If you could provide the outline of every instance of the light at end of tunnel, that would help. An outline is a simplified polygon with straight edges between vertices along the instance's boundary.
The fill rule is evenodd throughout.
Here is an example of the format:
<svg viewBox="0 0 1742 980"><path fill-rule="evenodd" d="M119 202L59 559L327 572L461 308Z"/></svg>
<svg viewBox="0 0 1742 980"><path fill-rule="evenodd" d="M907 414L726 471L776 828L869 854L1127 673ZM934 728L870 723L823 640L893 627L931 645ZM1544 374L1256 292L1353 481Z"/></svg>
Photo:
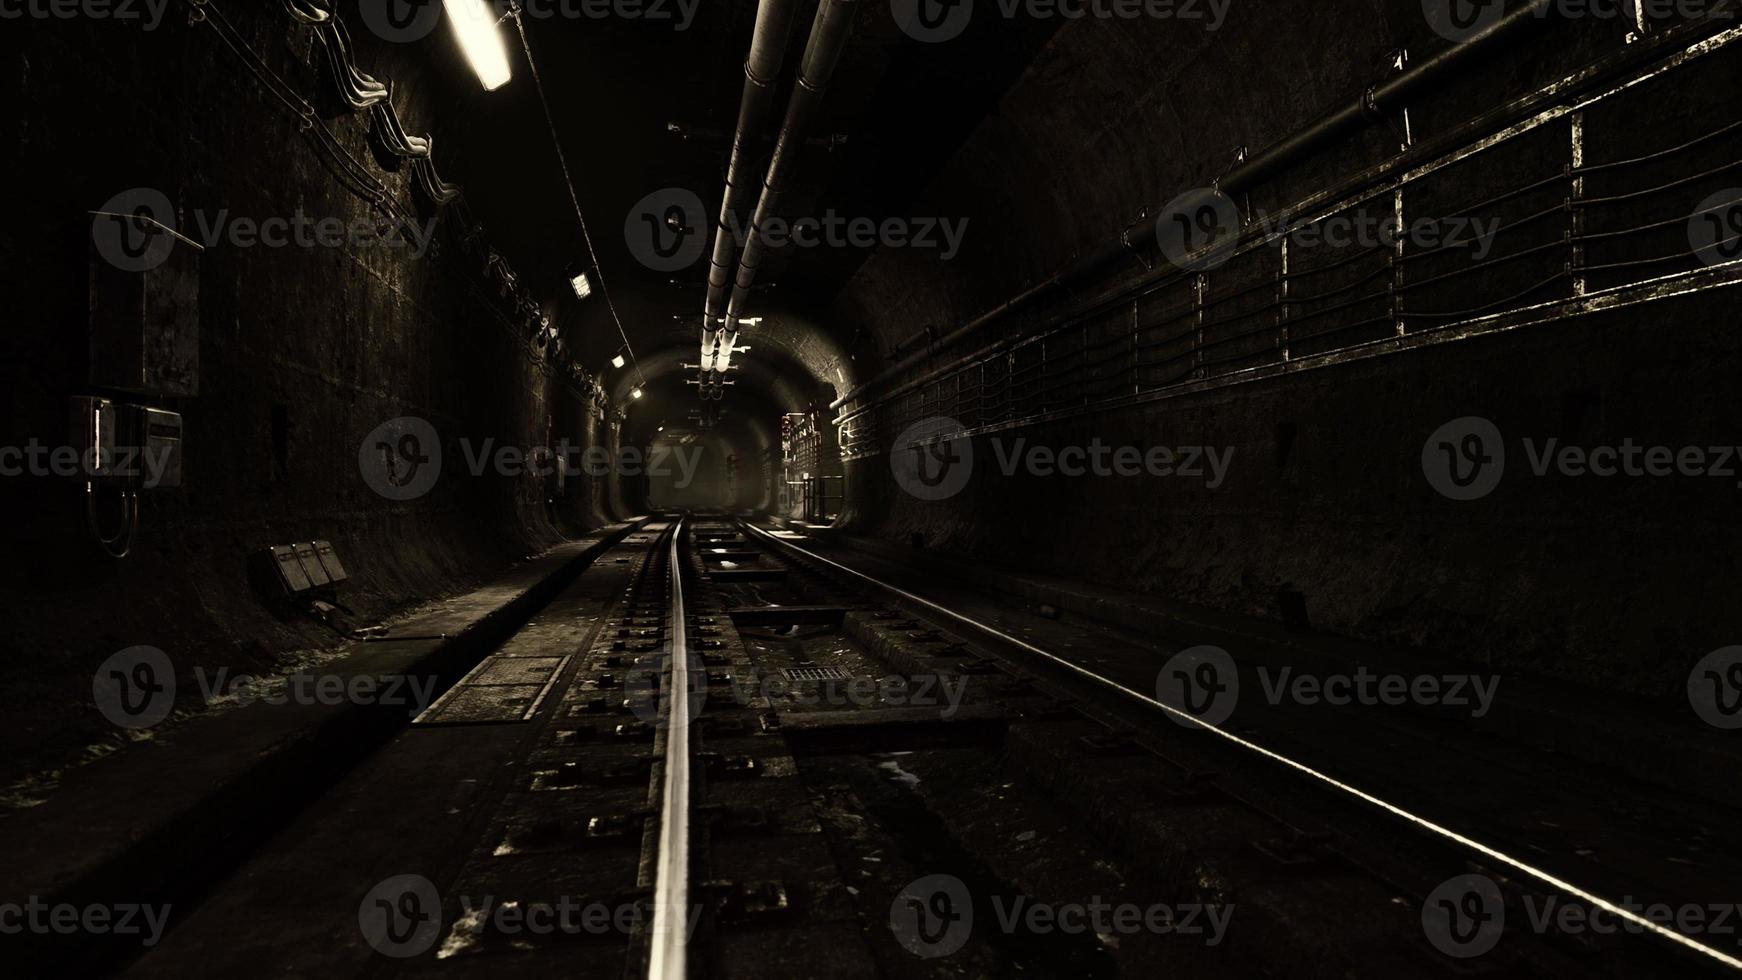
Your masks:
<svg viewBox="0 0 1742 980"><path fill-rule="evenodd" d="M632 399L638 400L643 397L643 390L639 387L635 387L630 394Z"/></svg>
<svg viewBox="0 0 1742 980"><path fill-rule="evenodd" d="M512 77L507 50L499 31L493 5L486 0L442 0L463 53L486 91L493 91L505 85Z"/></svg>
<svg viewBox="0 0 1742 980"><path fill-rule="evenodd" d="M571 278L571 285L577 298L586 300L592 293L592 286L589 278L584 271Z"/></svg>

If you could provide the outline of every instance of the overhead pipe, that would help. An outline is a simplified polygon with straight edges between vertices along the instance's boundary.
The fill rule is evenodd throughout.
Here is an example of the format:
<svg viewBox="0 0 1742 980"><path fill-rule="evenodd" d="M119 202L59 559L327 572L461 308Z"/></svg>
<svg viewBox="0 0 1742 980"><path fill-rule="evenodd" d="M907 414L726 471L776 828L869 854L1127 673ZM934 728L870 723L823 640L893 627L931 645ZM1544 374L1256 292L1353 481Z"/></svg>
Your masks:
<svg viewBox="0 0 1742 980"><path fill-rule="evenodd" d="M1468 62L1514 41L1530 29L1547 23L1555 0L1531 0L1473 36L1368 89L1349 102L1337 106L1236 166L1219 180L1215 189L1200 192L1207 203L1217 192L1232 196L1258 185L1334 141L1380 121L1406 105L1409 98L1422 89L1438 83ZM1054 291L1066 291L1136 254L1155 242L1156 221L1144 218L1126 228L1117 239L1106 242L1059 273L905 357L831 403L831 409L837 409L910 373L934 356Z"/></svg>
<svg viewBox="0 0 1742 980"><path fill-rule="evenodd" d="M857 0L821 0L809 37L800 70L776 144L739 264L726 315L730 322L740 318L767 248L762 231L765 223L777 214L781 200L805 140L805 132L818 110L850 36Z"/></svg>
<svg viewBox="0 0 1742 980"><path fill-rule="evenodd" d="M726 176L726 184L712 252L704 316L703 355L707 355L716 322L722 318L736 255L732 229L741 225L737 219L749 208L753 191L755 148L761 139L773 105L773 86L782 70L797 9L797 0L760 0L748 57L744 65L745 80Z"/></svg>

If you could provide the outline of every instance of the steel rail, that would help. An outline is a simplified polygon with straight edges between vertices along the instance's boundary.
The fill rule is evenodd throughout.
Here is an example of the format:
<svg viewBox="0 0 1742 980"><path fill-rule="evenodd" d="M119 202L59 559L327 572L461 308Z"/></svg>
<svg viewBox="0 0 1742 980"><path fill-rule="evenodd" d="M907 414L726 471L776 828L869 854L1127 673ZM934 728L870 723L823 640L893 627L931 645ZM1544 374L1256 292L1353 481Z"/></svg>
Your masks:
<svg viewBox="0 0 1742 980"><path fill-rule="evenodd" d="M1202 720L1193 715L986 624L766 532L746 521L743 526L777 547L791 550L890 593L943 615L978 632L1043 659L1088 682L1165 713L1190 726L1280 764L1315 781L1428 832L1605 911L1638 928L1737 971L1742 971L1742 960L1664 926L1617 903L1607 900L1547 871L1340 780L1321 771Z"/></svg>
<svg viewBox="0 0 1742 980"><path fill-rule="evenodd" d="M688 658L682 579L681 543L684 522L681 518L673 528L670 547L670 603L669 668L662 798L651 941L647 975L650 980L686 980L690 878L690 791L691 787Z"/></svg>

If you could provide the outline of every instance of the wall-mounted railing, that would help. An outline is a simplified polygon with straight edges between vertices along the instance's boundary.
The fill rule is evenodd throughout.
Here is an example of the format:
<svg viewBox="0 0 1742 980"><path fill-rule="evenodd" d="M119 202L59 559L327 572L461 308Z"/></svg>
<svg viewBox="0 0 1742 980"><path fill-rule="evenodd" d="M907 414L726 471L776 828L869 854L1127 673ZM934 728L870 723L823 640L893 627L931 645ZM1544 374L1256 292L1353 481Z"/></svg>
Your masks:
<svg viewBox="0 0 1742 980"><path fill-rule="evenodd" d="M1742 68L1742 26L1687 44L1650 64L1592 86L1552 85L1529 117L1496 131L1471 132L1461 145L1426 162L1399 162L1270 217L1245 210L1238 242L1200 272L1170 267L1045 327L992 345L876 396L844 403L838 424L844 459L884 453L898 433L923 419L948 416L971 434L1015 428L1371 356L1378 356L1742 282L1742 102L1733 88Z"/></svg>

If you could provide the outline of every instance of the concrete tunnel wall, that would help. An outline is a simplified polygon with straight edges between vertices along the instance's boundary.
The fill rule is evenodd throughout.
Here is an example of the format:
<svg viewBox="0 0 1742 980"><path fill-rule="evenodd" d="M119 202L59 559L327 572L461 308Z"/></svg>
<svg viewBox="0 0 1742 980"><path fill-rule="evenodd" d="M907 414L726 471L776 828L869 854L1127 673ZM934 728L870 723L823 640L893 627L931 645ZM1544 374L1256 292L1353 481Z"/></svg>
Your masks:
<svg viewBox="0 0 1742 980"><path fill-rule="evenodd" d="M272 545L329 538L352 575L341 597L357 626L487 581L527 556L626 513L610 480L578 480L558 508L547 508L544 477L470 474L465 448L615 445L614 424L534 351L466 256L438 237L447 250L434 259L385 248L211 247L199 258L198 396L155 399L185 416L184 487L146 493L134 553L118 563L99 551L85 527L81 480L6 478L0 489L33 519L5 525L6 620L4 706L48 753L104 736L102 718L79 707L96 664L123 647L148 643L181 663L265 673L282 654L336 645L337 635L306 617L274 614L248 586L248 557ZM22 171L59 175L19 196L0 239L12 278L8 327L0 335L8 410L3 445L66 442L68 392L86 391L90 210L129 188L158 188L176 204L183 229L197 228L196 212L259 219L296 214L367 220L371 210L325 167L293 117L263 91L208 26L190 26L177 8L157 32L141 33L86 19L8 28L35 31L34 55L10 55L7 68L20 82ZM404 415L427 419L443 441L444 474L427 496L399 503L373 492L359 475L359 447L376 426ZM326 92L321 48L274 4L226 11L273 69L301 93ZM410 204L409 170L370 151L366 115L329 107L323 118L349 152L386 183L393 199ZM395 103L412 134L443 126L435 89L404 63L376 71L395 82ZM104 108L75 119L47 108L73 104Z"/></svg>
<svg viewBox="0 0 1742 980"><path fill-rule="evenodd" d="M1728 597L1738 554L1737 491L1729 480L1577 480L1531 477L1517 439L1713 447L1735 443L1742 417L1732 389L1739 365L1736 289L1251 384L1243 384L1003 434L1035 444L1216 445L1236 453L1224 487L1159 478L976 477L961 495L938 503L919 501L895 487L884 453L850 463L848 527L963 558L1118 587L1276 620L1280 591L1300 591L1314 626L1596 686L1678 697L1690 664L1742 635L1742 610ZM1211 184L1244 145L1256 151L1387 75L1390 53L1406 47L1417 62L1447 43L1427 30L1418 0L1330 0L1311 4L1233 5L1227 25L1214 34L1178 21L1081 21L1065 25L934 182L913 212L971 217L962 256L947 264L915 252L885 251L870 259L837 301L829 322L839 333L868 328L886 353L928 325L944 333L1012 297L1186 189ZM1421 97L1409 108L1412 131L1423 140L1627 47L1628 24L1608 19L1561 24ZM1438 426L1465 415L1495 419L1515 455L1502 488L1487 500L1462 505L1438 497L1422 479L1421 445ZM1332 146L1251 192L1250 207L1274 211L1394 154L1399 132L1382 123ZM1669 98L1662 91L1625 108L1667 122L1709 109L1735 75L1734 56L1700 69ZM1597 112L1592 132L1626 132L1626 117ZM976 467L993 468L994 452L985 438L974 440ZM1002 336L997 329L949 353L956 357ZM884 450L899 426L882 428Z"/></svg>

